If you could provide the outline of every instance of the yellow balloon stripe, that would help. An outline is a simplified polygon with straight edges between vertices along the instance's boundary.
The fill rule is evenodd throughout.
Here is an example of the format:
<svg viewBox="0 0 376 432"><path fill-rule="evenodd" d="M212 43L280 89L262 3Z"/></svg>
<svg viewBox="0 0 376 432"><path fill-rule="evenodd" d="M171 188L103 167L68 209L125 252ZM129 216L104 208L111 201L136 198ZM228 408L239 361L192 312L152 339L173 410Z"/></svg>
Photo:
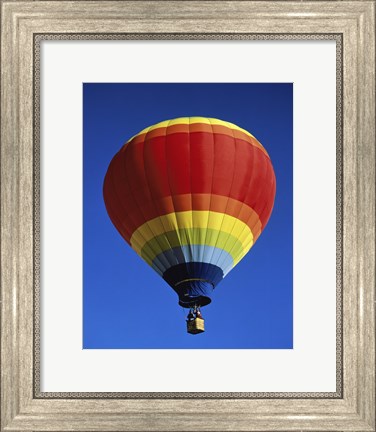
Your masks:
<svg viewBox="0 0 376 432"><path fill-rule="evenodd" d="M129 142L136 137L143 134L148 133L156 129L175 125L184 124L195 124L199 123L211 125L218 125L227 127L233 130L238 130L251 137L256 138L246 130L241 128L234 124L229 122L220 120L219 119L200 117L182 117L174 119L163 121L151 126L144 129L140 132L130 138L127 142Z"/></svg>
<svg viewBox="0 0 376 432"><path fill-rule="evenodd" d="M253 244L254 240L254 236L249 226L242 221L228 214L210 211L187 211L182 212L170 213L153 219L140 226L133 234L130 240L133 249L140 254L144 245L155 237L167 232L176 232L175 236L177 240L187 241L183 244L206 244L206 238L205 229L217 230L230 235L239 241L244 250L249 244ZM202 230L191 230L194 228L199 228Z"/></svg>

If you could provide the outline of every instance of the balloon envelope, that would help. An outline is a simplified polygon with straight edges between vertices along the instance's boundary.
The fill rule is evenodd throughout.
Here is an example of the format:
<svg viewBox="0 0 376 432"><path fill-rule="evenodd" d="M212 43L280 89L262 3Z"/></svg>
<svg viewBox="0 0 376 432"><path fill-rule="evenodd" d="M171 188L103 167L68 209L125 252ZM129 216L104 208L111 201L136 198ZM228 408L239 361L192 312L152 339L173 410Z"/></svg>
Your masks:
<svg viewBox="0 0 376 432"><path fill-rule="evenodd" d="M104 200L110 218L121 235L131 246L178 294L180 304L185 307L209 304L212 291L225 276L247 253L265 228L273 208L276 186L275 174L268 153L255 137L245 130L231 123L216 119L200 117L185 117L162 122L145 129L130 139L112 159L104 180Z"/></svg>

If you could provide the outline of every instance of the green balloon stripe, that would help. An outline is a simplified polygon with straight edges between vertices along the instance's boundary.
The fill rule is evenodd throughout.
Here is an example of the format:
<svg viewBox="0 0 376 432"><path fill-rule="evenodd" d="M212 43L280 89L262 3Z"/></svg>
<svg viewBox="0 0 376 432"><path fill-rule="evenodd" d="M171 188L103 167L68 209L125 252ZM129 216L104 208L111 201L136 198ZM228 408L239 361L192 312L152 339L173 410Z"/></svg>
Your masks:
<svg viewBox="0 0 376 432"><path fill-rule="evenodd" d="M205 243L202 243L203 248L206 245L216 247L222 249L230 254L234 260L245 251L242 244L237 238L230 234L213 229L201 228L186 228L175 231L170 231L157 236L146 243L141 250L141 256L145 261L150 262L151 257L153 258L151 261L159 254L175 247L192 244L197 244L196 239L205 239Z"/></svg>

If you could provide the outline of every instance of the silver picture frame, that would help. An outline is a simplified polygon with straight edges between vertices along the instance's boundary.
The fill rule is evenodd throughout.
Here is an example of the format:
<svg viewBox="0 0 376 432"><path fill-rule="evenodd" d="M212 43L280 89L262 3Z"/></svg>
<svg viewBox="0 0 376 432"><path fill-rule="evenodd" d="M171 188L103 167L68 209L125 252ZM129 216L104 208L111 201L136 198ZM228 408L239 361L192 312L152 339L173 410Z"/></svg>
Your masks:
<svg viewBox="0 0 376 432"><path fill-rule="evenodd" d="M1 431L103 431L182 431L194 429L198 431L268 431L312 430L319 431L375 431L375 105L375 1L189 1L84 1L1 1L2 23L1 42ZM337 184L336 331L336 391L329 393L186 393L48 393L40 391L40 147L40 45L43 40L155 40L334 40L336 44L336 100L337 162L335 167Z"/></svg>

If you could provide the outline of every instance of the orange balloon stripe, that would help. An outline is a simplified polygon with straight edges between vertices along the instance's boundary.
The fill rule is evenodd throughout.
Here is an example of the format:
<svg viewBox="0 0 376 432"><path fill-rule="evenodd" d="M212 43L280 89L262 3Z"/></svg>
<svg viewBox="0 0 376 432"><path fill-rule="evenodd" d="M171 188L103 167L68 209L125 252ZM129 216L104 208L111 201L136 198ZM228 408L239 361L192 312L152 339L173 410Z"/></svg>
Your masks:
<svg viewBox="0 0 376 432"><path fill-rule="evenodd" d="M144 223L156 217L165 215L176 212L195 211L193 210L204 211L211 211L226 214L240 220L246 224L252 232L255 242L262 232L262 225L258 215L252 208L241 202L225 196L205 194L183 194L185 195L170 196L158 199L158 202L154 201L156 208L160 209L160 212L145 219L136 226L133 223L133 229L125 234L125 230L118 226L118 230L122 232L123 237L129 242L133 233ZM146 207L137 209L134 213L130 212L123 217L127 219L124 224L129 227L131 221L136 221L140 213L145 215L147 210Z"/></svg>
<svg viewBox="0 0 376 432"><path fill-rule="evenodd" d="M129 142L136 144L144 141L146 136L150 139L173 134L176 133L185 133L187 134L197 132L202 132L226 135L238 139L245 141L261 150L269 157L269 156L265 149L257 139L246 134L240 130L234 129L221 125L210 125L202 123L194 123L192 124L179 124L153 129L148 132L141 133L133 137Z"/></svg>

